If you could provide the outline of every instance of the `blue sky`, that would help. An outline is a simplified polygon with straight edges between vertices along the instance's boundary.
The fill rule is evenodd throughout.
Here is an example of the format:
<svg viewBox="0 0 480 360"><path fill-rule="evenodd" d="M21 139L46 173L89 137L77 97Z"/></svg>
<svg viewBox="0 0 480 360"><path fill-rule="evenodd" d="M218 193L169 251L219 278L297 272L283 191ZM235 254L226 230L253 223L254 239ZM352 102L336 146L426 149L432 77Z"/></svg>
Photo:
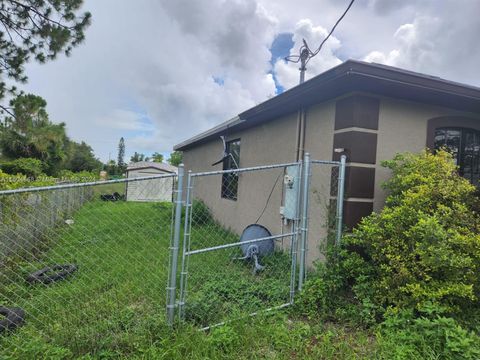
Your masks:
<svg viewBox="0 0 480 360"><path fill-rule="evenodd" d="M278 60L281 60L290 55L290 50L294 47L293 37L293 33L281 33L276 36L274 40L270 49L271 54L271 58L270 62L273 67ZM276 78L275 74L272 70L271 72L275 81L276 88L278 94L284 91L283 87Z"/></svg>

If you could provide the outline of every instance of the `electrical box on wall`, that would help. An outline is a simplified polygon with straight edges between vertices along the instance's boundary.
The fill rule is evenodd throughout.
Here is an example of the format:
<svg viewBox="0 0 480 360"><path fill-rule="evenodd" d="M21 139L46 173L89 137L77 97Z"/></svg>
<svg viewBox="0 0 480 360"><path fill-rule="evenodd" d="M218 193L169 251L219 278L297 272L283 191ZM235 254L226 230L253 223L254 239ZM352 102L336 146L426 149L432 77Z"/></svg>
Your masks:
<svg viewBox="0 0 480 360"><path fill-rule="evenodd" d="M297 215L297 201L299 193L300 179L299 165L293 165L286 168L286 172L284 178L284 200L283 205L280 210L281 215L286 219L291 220L296 219Z"/></svg>

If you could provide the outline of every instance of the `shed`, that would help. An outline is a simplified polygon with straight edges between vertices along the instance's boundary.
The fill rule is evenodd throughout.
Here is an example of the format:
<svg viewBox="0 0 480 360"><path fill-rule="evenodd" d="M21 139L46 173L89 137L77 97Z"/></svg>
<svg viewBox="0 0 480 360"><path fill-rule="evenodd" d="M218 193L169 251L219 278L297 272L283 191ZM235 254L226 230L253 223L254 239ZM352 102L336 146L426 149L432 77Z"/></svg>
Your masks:
<svg viewBox="0 0 480 360"><path fill-rule="evenodd" d="M126 200L129 201L154 202L171 202L173 198L174 177L168 177L162 178L127 182L126 191ZM177 167L165 163L142 161L140 162L130 163L127 167L126 174L128 178L148 177L166 174L177 174Z"/></svg>

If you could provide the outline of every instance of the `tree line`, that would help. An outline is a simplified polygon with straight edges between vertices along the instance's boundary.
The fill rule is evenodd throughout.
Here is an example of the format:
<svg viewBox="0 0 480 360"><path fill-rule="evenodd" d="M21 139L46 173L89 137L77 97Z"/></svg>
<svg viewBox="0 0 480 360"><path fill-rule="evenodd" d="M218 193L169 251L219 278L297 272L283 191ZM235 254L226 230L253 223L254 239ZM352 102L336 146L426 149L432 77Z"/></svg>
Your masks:
<svg viewBox="0 0 480 360"><path fill-rule="evenodd" d="M67 136L65 123L53 123L49 118L46 108L47 102L42 98L32 94L21 94L10 101L10 112L0 123L0 169L6 173L13 174L20 173L35 178L43 174L59 178L66 170L74 173L81 172L98 172L103 169L110 175L121 175L125 172L127 165L124 160L125 156L125 141L123 137L119 140L117 161L112 160L104 165L95 155L92 147L85 142L75 142ZM130 157L130 162L148 161L163 162L164 158L163 154L156 152L149 156L136 152ZM176 166L183 160L180 152L172 152L168 160L169 164Z"/></svg>
<svg viewBox="0 0 480 360"><path fill-rule="evenodd" d="M91 22L91 13L80 11L84 0L0 0L0 88L0 171L11 174L19 173L35 178L42 174L53 176L60 176L66 172L94 172L104 169L111 174L122 175L127 167L124 161L125 151L125 140L120 140L117 160L104 164L96 157L91 146L85 142L75 142L67 136L65 123L53 123L49 118L46 109L46 100L33 94L25 94L17 89L17 85L26 82L28 78L25 72L25 64L32 60L41 63L53 60L60 54L70 56L72 49L80 44L85 38L85 31ZM135 152L130 161L163 161L163 154L155 153L150 157ZM181 153L173 152L168 160L173 165L178 165L181 161Z"/></svg>

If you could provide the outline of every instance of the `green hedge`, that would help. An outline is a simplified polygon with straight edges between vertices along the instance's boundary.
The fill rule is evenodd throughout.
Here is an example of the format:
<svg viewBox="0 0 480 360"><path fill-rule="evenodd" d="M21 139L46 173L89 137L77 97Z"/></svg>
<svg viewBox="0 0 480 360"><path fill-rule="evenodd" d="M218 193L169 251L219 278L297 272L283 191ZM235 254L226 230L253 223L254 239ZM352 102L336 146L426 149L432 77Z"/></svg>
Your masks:
<svg viewBox="0 0 480 360"><path fill-rule="evenodd" d="M480 315L480 206L476 187L460 176L450 154L441 150L435 154L425 151L419 154L399 154L392 160L383 163L393 174L384 186L388 193L385 205L381 212L372 214L364 219L352 233L344 236L341 249L328 248L327 263L320 265L316 276L307 285L302 297L300 310L308 315L372 326L386 321L390 326L380 328L379 333L392 346L396 337L398 346L415 346L412 342L401 345L401 339L406 339L414 333L421 339L436 338L431 341L435 348L426 347L440 358L452 358L447 351L448 346L466 347L465 343L448 344L445 339L465 333L470 347L479 340L477 335L466 330L480 331ZM471 353L478 355L479 345L475 345ZM441 331L437 329L441 326L449 326L449 330ZM410 332L409 336L399 336ZM476 358L470 355L464 358ZM399 321L400 313L403 322Z"/></svg>

